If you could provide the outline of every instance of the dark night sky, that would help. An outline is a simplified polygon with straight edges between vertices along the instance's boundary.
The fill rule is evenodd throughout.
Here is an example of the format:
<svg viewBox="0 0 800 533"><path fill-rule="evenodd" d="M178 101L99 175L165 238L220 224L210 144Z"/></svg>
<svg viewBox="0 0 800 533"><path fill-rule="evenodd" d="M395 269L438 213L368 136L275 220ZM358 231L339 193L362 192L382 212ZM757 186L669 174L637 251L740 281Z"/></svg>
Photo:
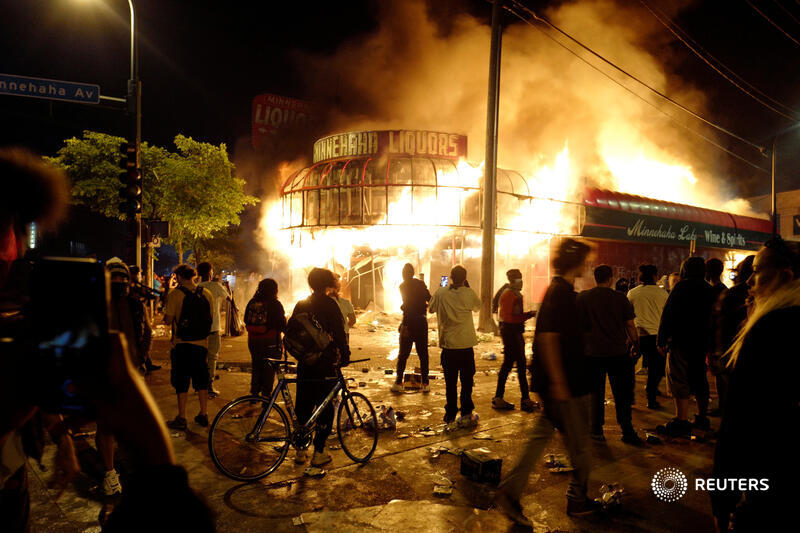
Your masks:
<svg viewBox="0 0 800 533"><path fill-rule="evenodd" d="M237 140L249 134L251 98L264 91L310 99L293 61L295 51L317 54L331 53L343 42L376 28L376 1L354 0L343 2L218 2L163 0L136 0L141 36L141 78L143 82L143 137L154 144L169 145L176 132L214 143L226 142L233 149ZM122 96L128 74L128 13L126 0L0 0L3 30L0 34L0 72L99 84L107 96ZM743 2L702 1L683 9L675 20L711 52L765 92L789 106L800 109L800 64L800 47L781 34ZM23 144L47 154L54 152L66 136L79 135L82 129L94 129L119 134L125 133L125 121L119 112L86 106L0 95L0 144ZM653 43L655 51L676 73L700 87L710 98L707 116L760 143L790 123L748 99L697 60L679 43ZM484 1L437 0L431 3L434 16L445 24L451 13L463 9L488 21L491 6ZM754 1L800 41L800 24L767 0ZM781 141L783 152L794 153L799 134ZM781 0L781 4L800 21L800 6L791 0ZM664 10L675 3L650 1ZM789 163L779 160L784 169L782 177L787 179ZM525 0L535 8L548 2ZM670 39L664 30L664 42Z"/></svg>

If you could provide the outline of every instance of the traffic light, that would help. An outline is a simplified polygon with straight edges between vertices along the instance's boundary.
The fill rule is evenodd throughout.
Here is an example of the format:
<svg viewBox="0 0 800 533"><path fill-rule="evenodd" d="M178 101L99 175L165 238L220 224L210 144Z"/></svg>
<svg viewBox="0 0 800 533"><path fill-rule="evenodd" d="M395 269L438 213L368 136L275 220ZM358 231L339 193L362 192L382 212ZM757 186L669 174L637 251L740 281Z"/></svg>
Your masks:
<svg viewBox="0 0 800 533"><path fill-rule="evenodd" d="M132 216L141 212L142 204L142 180L141 171L137 166L137 160L136 145L131 143L123 142L120 147L120 151L122 155L119 162L120 169L119 178L121 185L119 192L119 196L123 200L119 205L120 212L125 213Z"/></svg>

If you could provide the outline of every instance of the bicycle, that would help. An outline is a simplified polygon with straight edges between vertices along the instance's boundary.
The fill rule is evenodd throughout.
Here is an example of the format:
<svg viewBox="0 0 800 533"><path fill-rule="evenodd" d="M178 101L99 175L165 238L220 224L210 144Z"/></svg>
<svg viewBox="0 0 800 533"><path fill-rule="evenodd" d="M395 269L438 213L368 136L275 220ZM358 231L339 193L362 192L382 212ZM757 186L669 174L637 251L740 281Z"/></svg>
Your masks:
<svg viewBox="0 0 800 533"><path fill-rule="evenodd" d="M378 440L377 416L374 407L364 395L357 392L350 392L340 368L336 368L336 376L324 379L338 381L304 425L298 422L288 387L289 383L298 383L298 378L287 378L283 371L295 363L284 360L266 360L274 369L278 379L277 384L270 397L248 395L232 400L219 411L210 427L208 444L211 458L216 466L225 476L238 481L252 482L263 478L275 471L285 459L290 446L298 450L309 448L317 420L321 413L336 396L341 393L336 420L336 432L343 451L355 463L366 463L374 453ZM291 419L277 403L280 394ZM364 362L369 359L360 359L350 363Z"/></svg>

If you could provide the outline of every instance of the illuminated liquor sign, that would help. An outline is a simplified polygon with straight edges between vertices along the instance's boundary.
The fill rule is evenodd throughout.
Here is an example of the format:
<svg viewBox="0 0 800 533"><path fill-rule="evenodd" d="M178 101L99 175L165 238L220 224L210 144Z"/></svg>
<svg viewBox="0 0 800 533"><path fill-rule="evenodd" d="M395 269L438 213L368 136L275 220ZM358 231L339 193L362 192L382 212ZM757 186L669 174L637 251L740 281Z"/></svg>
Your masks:
<svg viewBox="0 0 800 533"><path fill-rule="evenodd" d="M424 156L453 159L467 158L467 136L440 132L417 130L384 130L375 131L350 132L332 135L318 140L314 143L313 158L314 163L331 159L348 158L366 156L395 155Z"/></svg>
<svg viewBox="0 0 800 533"><path fill-rule="evenodd" d="M252 109L252 142L254 147L261 145L266 138L283 127L296 125L301 126L309 122L313 108L311 103L303 100L265 93L254 97Z"/></svg>
<svg viewBox="0 0 800 533"><path fill-rule="evenodd" d="M597 207L586 206L586 219L582 233L585 237L679 245L687 245L694 240L697 247L749 250L756 250L771 237L769 233L715 225L705 223L672 219Z"/></svg>

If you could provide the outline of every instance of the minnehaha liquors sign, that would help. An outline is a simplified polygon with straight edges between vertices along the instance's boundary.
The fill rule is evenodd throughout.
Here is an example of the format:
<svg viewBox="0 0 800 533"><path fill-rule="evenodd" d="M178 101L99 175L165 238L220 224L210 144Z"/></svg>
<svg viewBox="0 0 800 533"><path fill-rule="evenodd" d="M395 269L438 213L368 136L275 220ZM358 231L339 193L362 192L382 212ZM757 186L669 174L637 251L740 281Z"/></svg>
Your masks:
<svg viewBox="0 0 800 533"><path fill-rule="evenodd" d="M582 236L617 240L647 242L688 246L691 241L695 241L697 247L703 247L748 250L757 250L771 235L760 232L688 221L649 216L612 209L586 206L586 221L582 232Z"/></svg>
<svg viewBox="0 0 800 533"><path fill-rule="evenodd" d="M351 132L332 135L318 140L314 143L313 154L313 162L350 157L393 155L426 156L452 159L467 158L467 139L465 135L419 130L384 130L382 131L371 131Z"/></svg>

